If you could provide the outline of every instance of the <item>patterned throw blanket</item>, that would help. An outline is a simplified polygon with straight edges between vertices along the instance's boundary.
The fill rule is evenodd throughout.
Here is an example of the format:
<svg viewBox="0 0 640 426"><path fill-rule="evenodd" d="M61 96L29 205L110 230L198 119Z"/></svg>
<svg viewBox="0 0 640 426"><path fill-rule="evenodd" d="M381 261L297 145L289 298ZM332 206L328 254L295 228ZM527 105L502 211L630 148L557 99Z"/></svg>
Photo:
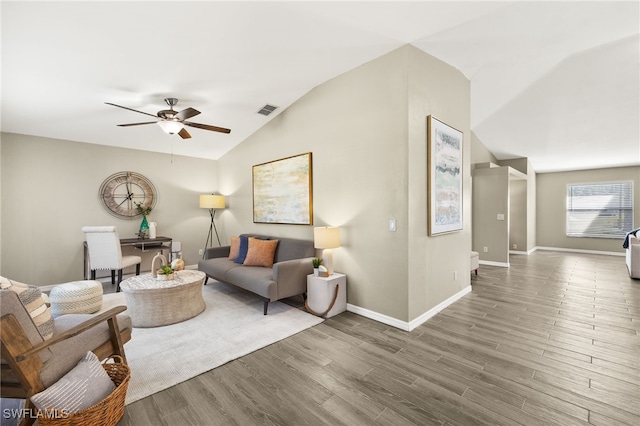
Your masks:
<svg viewBox="0 0 640 426"><path fill-rule="evenodd" d="M640 228L638 228L626 234L623 244L623 248L627 249L629 245L629 236L631 235L636 236L636 234L639 230L640 232Z"/></svg>

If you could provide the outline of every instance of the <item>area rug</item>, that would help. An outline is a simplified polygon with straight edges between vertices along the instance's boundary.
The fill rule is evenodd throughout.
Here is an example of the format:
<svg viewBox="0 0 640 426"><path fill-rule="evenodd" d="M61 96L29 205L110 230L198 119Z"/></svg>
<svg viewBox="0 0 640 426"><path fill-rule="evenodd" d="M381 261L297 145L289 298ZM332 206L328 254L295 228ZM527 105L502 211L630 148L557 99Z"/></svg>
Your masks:
<svg viewBox="0 0 640 426"><path fill-rule="evenodd" d="M131 341L125 344L125 351L131 371L131 377L126 398L126 405L168 388L259 349L321 323L322 319L280 302L269 303L268 315L263 315L263 299L235 287L210 280L209 284L203 287L203 296L207 310L186 322L155 328L133 328ZM104 295L104 309L126 303L124 293Z"/></svg>

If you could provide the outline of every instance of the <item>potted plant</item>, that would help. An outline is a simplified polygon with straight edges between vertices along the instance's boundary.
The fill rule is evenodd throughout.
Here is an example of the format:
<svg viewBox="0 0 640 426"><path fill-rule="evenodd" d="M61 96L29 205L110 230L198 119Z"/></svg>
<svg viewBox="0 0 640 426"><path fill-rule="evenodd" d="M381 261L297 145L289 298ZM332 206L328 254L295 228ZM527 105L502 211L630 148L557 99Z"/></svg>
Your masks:
<svg viewBox="0 0 640 426"><path fill-rule="evenodd" d="M139 214L141 214L143 217L138 234L140 238L146 238L149 231L149 225L147 219L147 217L152 210L152 207L148 205L143 205L142 203L138 203L134 202L134 203Z"/></svg>
<svg viewBox="0 0 640 426"><path fill-rule="evenodd" d="M175 272L171 265L163 265L161 268L156 271L157 273L157 280L173 280L175 276Z"/></svg>
<svg viewBox="0 0 640 426"><path fill-rule="evenodd" d="M319 268L322 263L322 259L320 258L314 258L312 259L314 270L314 276L318 276L319 274Z"/></svg>

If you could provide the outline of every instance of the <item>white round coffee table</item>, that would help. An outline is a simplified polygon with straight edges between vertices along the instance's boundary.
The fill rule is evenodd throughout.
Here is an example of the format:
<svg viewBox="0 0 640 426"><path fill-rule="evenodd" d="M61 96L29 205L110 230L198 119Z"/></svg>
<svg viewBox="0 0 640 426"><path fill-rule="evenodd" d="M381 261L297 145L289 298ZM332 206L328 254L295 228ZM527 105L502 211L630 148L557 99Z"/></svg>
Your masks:
<svg viewBox="0 0 640 426"><path fill-rule="evenodd" d="M131 318L133 327L143 328L148 327L157 327L181 322L194 317L204 311L205 305L202 295L202 288L206 274L195 270L183 270L175 273L175 279L164 281L157 280L150 274L140 275L129 278L121 282L120 287L125 294L127 305L127 313Z"/></svg>

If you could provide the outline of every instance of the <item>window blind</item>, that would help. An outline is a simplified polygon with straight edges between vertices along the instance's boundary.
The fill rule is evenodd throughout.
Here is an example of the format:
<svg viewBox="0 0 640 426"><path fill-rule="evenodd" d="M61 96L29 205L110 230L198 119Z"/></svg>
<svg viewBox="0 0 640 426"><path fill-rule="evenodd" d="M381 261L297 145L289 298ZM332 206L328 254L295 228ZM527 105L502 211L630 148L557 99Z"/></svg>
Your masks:
<svg viewBox="0 0 640 426"><path fill-rule="evenodd" d="M620 182L609 182L578 184L567 184L567 193L566 235L572 237L582 237L615 238L624 237L626 233L633 229L633 181L622 181Z"/></svg>

